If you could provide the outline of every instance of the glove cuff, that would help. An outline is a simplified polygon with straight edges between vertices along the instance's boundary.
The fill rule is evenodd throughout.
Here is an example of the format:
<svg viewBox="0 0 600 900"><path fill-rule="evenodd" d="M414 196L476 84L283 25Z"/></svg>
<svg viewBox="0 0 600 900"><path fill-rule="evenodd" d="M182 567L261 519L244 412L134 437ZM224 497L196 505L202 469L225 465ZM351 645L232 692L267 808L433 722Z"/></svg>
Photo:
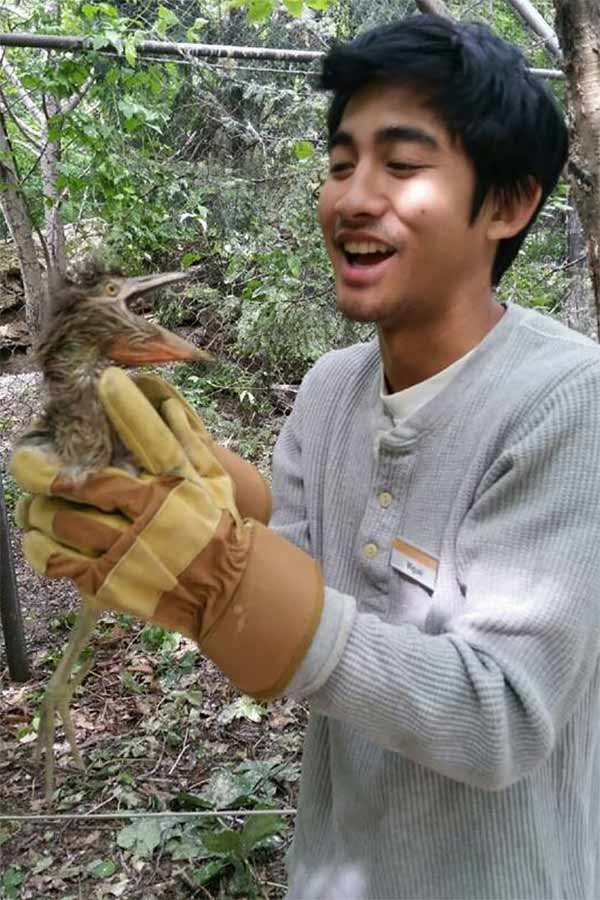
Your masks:
<svg viewBox="0 0 600 900"><path fill-rule="evenodd" d="M250 534L250 546L246 551L247 561L237 589L222 615L200 639L201 648L242 692L259 699L270 699L282 694L305 657L320 622L324 600L324 587L320 568L310 556L273 531L256 522L245 522Z"/></svg>

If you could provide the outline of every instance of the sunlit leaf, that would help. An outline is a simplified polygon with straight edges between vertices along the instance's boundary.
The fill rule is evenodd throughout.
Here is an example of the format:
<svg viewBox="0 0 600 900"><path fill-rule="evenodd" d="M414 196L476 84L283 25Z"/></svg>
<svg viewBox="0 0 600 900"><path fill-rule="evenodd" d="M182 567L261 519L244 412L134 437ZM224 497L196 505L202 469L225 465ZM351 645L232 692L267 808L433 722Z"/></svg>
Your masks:
<svg viewBox="0 0 600 900"><path fill-rule="evenodd" d="M273 11L275 4L274 0L248 0L247 4L248 12L248 17L251 22L256 23L262 22L269 18Z"/></svg>
<svg viewBox="0 0 600 900"><path fill-rule="evenodd" d="M265 708L249 697L244 695L224 708L219 715L218 720L221 724L227 724L238 718L245 719L256 723L260 722L265 714Z"/></svg>
<svg viewBox="0 0 600 900"><path fill-rule="evenodd" d="M96 860L89 865L88 870L89 874L96 878L105 878L110 877L117 871L118 865L112 860Z"/></svg>
<svg viewBox="0 0 600 900"><path fill-rule="evenodd" d="M304 7L304 0L282 0L283 4L288 12L293 16L298 17L302 14Z"/></svg>
<svg viewBox="0 0 600 900"><path fill-rule="evenodd" d="M161 839L161 831L159 822L155 819L148 818L138 820L122 829L117 835L117 843L121 848L132 850L138 855L142 857L150 856L160 843Z"/></svg>

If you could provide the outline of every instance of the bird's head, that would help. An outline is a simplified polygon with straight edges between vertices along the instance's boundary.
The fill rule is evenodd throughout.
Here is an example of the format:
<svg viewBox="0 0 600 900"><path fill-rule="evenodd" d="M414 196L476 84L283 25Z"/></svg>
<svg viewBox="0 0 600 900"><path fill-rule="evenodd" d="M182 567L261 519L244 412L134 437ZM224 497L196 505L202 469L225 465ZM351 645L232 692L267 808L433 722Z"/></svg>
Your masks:
<svg viewBox="0 0 600 900"><path fill-rule="evenodd" d="M209 361L213 359L210 354L133 311L131 307L132 301L158 288L179 282L187 278L184 273L176 272L145 276L129 277L113 273L107 273L97 267L76 281L52 276L49 281L49 306L45 326L38 345L38 356L41 366L47 377L57 376L68 368L74 376L76 372L97 371L112 362L133 366L183 360Z"/></svg>

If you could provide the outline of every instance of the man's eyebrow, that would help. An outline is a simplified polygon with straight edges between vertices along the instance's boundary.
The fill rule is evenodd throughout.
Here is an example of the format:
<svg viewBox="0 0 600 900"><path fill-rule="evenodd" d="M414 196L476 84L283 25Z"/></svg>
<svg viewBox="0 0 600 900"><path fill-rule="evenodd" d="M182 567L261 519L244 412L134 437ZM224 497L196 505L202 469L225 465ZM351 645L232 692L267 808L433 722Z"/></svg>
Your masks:
<svg viewBox="0 0 600 900"><path fill-rule="evenodd" d="M440 146L435 137L428 132L420 128L409 126L387 126L375 131L375 145L390 143L416 143L434 150L439 150ZM330 152L335 146L355 147L355 141L351 133L340 129L334 133L329 142Z"/></svg>

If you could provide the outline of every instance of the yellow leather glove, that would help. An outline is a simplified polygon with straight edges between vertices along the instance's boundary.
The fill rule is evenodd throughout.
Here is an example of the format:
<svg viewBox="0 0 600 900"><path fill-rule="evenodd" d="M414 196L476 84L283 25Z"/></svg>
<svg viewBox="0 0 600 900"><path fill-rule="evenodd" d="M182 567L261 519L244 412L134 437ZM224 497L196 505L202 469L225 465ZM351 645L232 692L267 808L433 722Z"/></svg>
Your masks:
<svg viewBox="0 0 600 900"><path fill-rule="evenodd" d="M108 369L99 382L99 396L119 436L146 471L141 476L111 467L89 475L83 482L74 482L61 475L59 462L35 447L22 445L13 454L10 471L22 487L39 495L20 506L20 524L27 529L23 551L35 570L50 577L72 577L87 600L96 607L126 611L192 637L241 691L262 699L282 694L304 657L320 621L324 588L318 566L308 555L253 519L242 519L235 505L233 483L189 421L184 428L179 395L164 398L164 388L160 387L159 415L149 398L153 393L146 382L143 393L122 370ZM193 465L162 416L193 442Z"/></svg>
<svg viewBox="0 0 600 900"><path fill-rule="evenodd" d="M270 519L272 511L272 500L269 485L256 468L234 452L216 443L207 431L201 419L191 406L173 386L157 376L140 374L133 377L134 382L168 425L190 462L201 475L207 474L206 465L213 465L213 456L233 481L235 495L235 502L242 518L250 517L266 525ZM118 381L110 394L119 397L122 380L113 374L119 369L109 369L103 377L101 390L106 394L108 385L117 377ZM136 440L132 428L130 440ZM121 422L120 427L127 427L127 423ZM113 416L118 415L114 409Z"/></svg>

